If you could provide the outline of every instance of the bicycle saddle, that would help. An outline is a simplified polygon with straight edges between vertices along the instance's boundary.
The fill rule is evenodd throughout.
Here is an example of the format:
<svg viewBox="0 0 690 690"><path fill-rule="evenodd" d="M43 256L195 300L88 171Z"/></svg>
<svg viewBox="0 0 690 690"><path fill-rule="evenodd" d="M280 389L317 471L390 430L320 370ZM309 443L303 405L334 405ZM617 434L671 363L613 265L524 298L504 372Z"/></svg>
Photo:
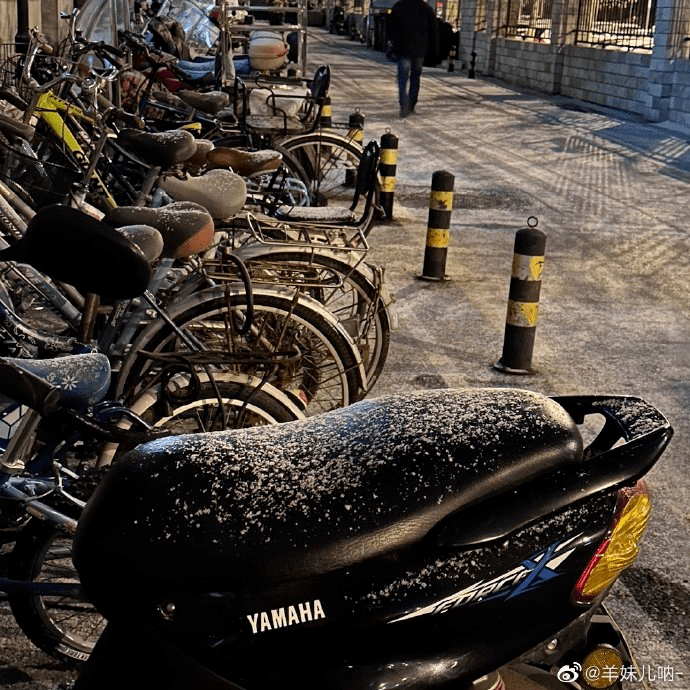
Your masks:
<svg viewBox="0 0 690 690"><path fill-rule="evenodd" d="M130 223L116 226L117 232L126 238L138 247L148 262L152 263L161 256L164 245L161 233L155 228L150 225L142 223Z"/></svg>
<svg viewBox="0 0 690 690"><path fill-rule="evenodd" d="M32 265L53 279L72 285L82 292L96 294L115 299L127 299L141 295L145 290L151 277L151 267L142 250L132 241L109 225L73 208L61 205L50 205L39 210L29 224L22 238L0 252L0 261L15 261Z"/></svg>
<svg viewBox="0 0 690 690"><path fill-rule="evenodd" d="M76 355L68 355L51 359L32 359L0 358L0 394L40 412L45 415L60 407L75 409L82 409L102 401L106 395L111 381L111 368L108 358L100 353L85 353Z"/></svg>
<svg viewBox="0 0 690 690"><path fill-rule="evenodd" d="M185 89L181 89L174 93L185 103L195 109L209 114L214 115L230 104L230 95L222 91L215 91L202 93Z"/></svg>
<svg viewBox="0 0 690 690"><path fill-rule="evenodd" d="M107 575L124 590L161 581L216 586L231 590L235 582L257 588L286 579L311 577L416 547L439 523L458 510L494 496L507 495L517 487L565 466L581 466L582 440L573 419L552 399L520 389L429 391L362 402L300 422L227 432L170 437L138 447L114 468L90 507L84 529L78 534L79 550L90 555L86 567L94 583ZM132 562L139 566L137 573L129 569ZM131 497L124 506L122 495Z"/></svg>
<svg viewBox="0 0 690 690"><path fill-rule="evenodd" d="M179 129L162 132L146 132L134 129L124 129L117 135L117 141L125 148L141 158L148 163L155 166L168 167L181 163L190 158L196 152L196 141L192 133L186 130Z"/></svg>
<svg viewBox="0 0 690 690"><path fill-rule="evenodd" d="M244 177L250 177L257 174L261 174L274 171L279 167L283 156L277 151L268 149L253 151L245 151L237 148L217 147L206 153L206 160L211 168L227 168Z"/></svg>
<svg viewBox="0 0 690 690"><path fill-rule="evenodd" d="M196 139L196 149L193 155L184 162L186 167L202 168L207 164L206 157L207 153L213 149L214 145L212 141L205 139Z"/></svg>
<svg viewBox="0 0 690 690"><path fill-rule="evenodd" d="M175 259L187 257L201 252L207 249L213 241L214 227L213 219L204 207L193 202L181 201L157 208L125 206L112 209L107 212L104 220L114 226L127 226L135 224L145 224L157 229L162 237L162 256ZM118 227L121 231L125 228Z"/></svg>
<svg viewBox="0 0 690 690"><path fill-rule="evenodd" d="M191 201L202 205L214 219L225 219L230 218L237 214L244 205L247 195L246 185L242 177L231 171L222 169L213 169L197 177L188 176L184 180L170 175L163 179L160 186L170 197L177 201Z"/></svg>

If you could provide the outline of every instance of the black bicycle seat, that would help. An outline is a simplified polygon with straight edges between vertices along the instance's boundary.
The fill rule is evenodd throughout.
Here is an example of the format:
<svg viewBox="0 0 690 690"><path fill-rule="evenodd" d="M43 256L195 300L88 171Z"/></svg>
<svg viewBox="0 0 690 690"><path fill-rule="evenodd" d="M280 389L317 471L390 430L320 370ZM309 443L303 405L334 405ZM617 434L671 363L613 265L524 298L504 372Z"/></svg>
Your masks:
<svg viewBox="0 0 690 690"><path fill-rule="evenodd" d="M117 141L125 148L149 163L156 166L169 167L185 161L191 157L196 151L196 141L193 134L186 130L177 129L163 132L146 132L134 129L124 129L118 134Z"/></svg>
<svg viewBox="0 0 690 690"><path fill-rule="evenodd" d="M32 265L53 279L72 285L82 292L96 294L115 299L128 299L142 294L147 287L151 274L150 265L143 253L135 244L109 225L73 208L60 205L51 205L39 210L29 224L23 237L4 250L0 250L0 261L15 261Z"/></svg>

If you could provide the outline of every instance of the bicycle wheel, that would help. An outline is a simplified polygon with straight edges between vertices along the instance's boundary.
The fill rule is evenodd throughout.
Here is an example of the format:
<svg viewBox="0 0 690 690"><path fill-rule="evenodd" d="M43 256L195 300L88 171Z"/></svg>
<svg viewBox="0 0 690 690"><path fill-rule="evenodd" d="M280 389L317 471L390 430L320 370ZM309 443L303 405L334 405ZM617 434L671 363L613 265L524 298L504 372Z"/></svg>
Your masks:
<svg viewBox="0 0 690 690"><path fill-rule="evenodd" d="M194 371L220 372L225 371L247 374L268 382L301 403L307 416L350 404L361 397L365 384L365 372L357 347L335 317L313 299L290 290L256 289L253 295L254 314L251 327L245 335L238 335L246 321L246 293L236 286L227 285L204 290L190 295L169 307L167 314L175 328L162 319L157 319L146 328L134 344L120 371L116 394L124 394L130 399L162 376L168 366L182 361Z"/></svg>
<svg viewBox="0 0 690 690"><path fill-rule="evenodd" d="M333 132L316 132L311 134L299 135L280 141L280 149L286 151L300 166L307 178L312 205L322 206L327 205L338 205L349 206L352 201L355 176L363 150L357 142Z"/></svg>
<svg viewBox="0 0 690 690"><path fill-rule="evenodd" d="M208 376L182 370L167 377L164 390L142 396L144 403L134 406L138 414L156 430L164 429L174 435L225 430L253 426L278 424L304 418L299 407L272 385L249 376L224 372L215 373L210 380Z"/></svg>
<svg viewBox="0 0 690 690"><path fill-rule="evenodd" d="M78 575L71 561L72 537L52 524L33 518L20 532L10 556L8 572L10 578L42 585L65 585L74 592L63 595L55 595L32 593L27 591L8 594L8 600L14 617L19 627L31 642L50 656L71 663L86 661L105 626L105 621L85 597L81 596ZM104 470L97 470L71 484L69 492L85 501L102 478ZM79 510L72 504L57 507L76 518Z"/></svg>
<svg viewBox="0 0 690 690"><path fill-rule="evenodd" d="M373 268L361 261L360 257L332 253L327 250L305 249L276 249L258 243L242 247L236 254L244 260L255 285L264 281L281 283L285 285L298 285L325 306L340 322L359 348L366 372L366 386L369 391L382 371L388 354L391 325L382 283Z"/></svg>

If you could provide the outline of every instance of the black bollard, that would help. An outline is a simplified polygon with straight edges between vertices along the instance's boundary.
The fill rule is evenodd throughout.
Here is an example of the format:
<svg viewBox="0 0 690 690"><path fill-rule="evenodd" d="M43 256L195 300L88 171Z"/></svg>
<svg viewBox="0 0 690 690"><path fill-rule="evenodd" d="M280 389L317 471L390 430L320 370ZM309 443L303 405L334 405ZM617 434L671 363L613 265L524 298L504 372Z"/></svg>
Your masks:
<svg viewBox="0 0 690 690"><path fill-rule="evenodd" d="M546 235L536 227L538 220L531 216L528 220L528 227L521 229L516 233L502 357L494 368L504 373L519 374L533 374L532 357L537 325L539 300L545 249Z"/></svg>
<svg viewBox="0 0 690 690"><path fill-rule="evenodd" d="M447 72L454 72L455 70L456 49L454 45L450 49L448 61L448 65Z"/></svg>
<svg viewBox="0 0 690 690"><path fill-rule="evenodd" d="M395 192L397 166L398 138L388 130L381 136L381 145L379 169L381 181L381 187L379 197L379 202L385 213L385 220L389 221L393 220L393 208Z"/></svg>
<svg viewBox="0 0 690 690"><path fill-rule="evenodd" d="M448 171L435 171L432 177L432 185L429 204L429 209L423 271L419 278L424 280L439 281L446 280L445 270L447 254L450 236L450 225L453 201L454 176Z"/></svg>

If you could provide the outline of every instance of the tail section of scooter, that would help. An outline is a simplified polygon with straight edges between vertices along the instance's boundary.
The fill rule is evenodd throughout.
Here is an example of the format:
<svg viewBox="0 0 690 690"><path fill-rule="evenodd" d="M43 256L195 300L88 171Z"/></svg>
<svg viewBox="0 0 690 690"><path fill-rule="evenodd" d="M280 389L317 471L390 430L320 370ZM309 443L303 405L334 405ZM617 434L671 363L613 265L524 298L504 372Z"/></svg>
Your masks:
<svg viewBox="0 0 690 690"><path fill-rule="evenodd" d="M620 688L632 661L623 638L600 604L617 577L634 559L651 509L643 478L667 446L673 431L664 417L644 400L628 397L550 398L522 390L430 391L367 401L308 420L278 426L165 439L142 446L109 473L81 518L73 554L85 590L110 623L76 685L76 690L149 687L258 690L284 686L340 690L368 688L470 688L477 690L549 688Z"/></svg>

